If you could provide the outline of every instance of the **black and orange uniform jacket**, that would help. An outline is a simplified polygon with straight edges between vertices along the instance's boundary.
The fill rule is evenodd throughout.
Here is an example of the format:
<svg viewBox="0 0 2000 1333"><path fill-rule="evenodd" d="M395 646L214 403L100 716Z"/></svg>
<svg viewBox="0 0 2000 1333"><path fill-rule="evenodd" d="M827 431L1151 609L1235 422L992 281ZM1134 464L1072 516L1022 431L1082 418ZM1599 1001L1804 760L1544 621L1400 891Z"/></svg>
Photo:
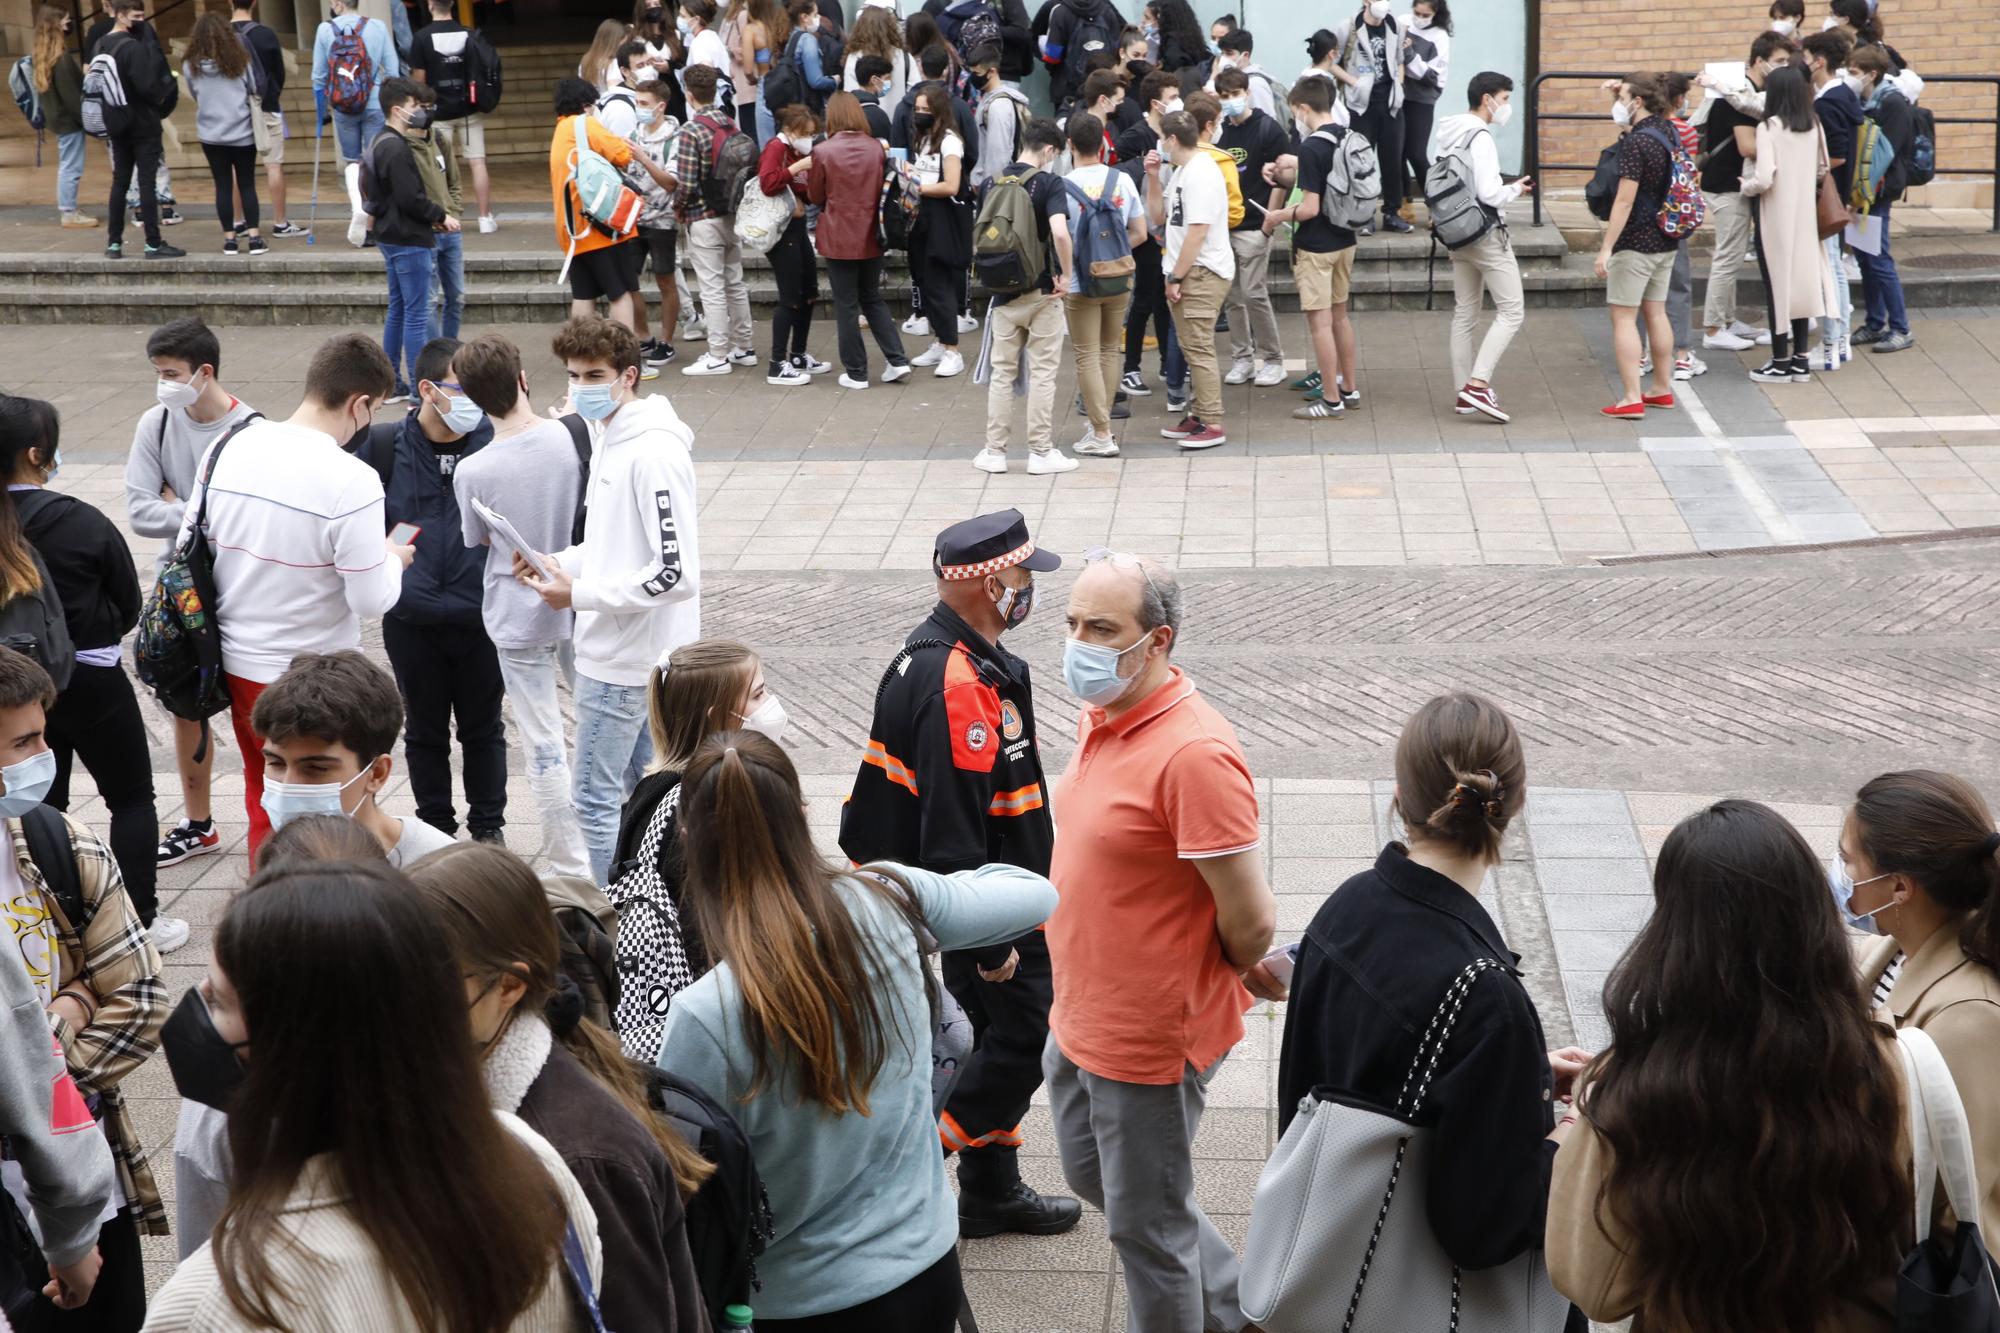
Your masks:
<svg viewBox="0 0 2000 1333"><path fill-rule="evenodd" d="M1037 744L1028 663L983 638L941 601L890 663L878 688L869 742L842 816L839 844L856 864L888 859L945 874L997 862L1049 874L1054 831ZM972 952L981 967L996 968L1006 961L1009 944Z"/></svg>

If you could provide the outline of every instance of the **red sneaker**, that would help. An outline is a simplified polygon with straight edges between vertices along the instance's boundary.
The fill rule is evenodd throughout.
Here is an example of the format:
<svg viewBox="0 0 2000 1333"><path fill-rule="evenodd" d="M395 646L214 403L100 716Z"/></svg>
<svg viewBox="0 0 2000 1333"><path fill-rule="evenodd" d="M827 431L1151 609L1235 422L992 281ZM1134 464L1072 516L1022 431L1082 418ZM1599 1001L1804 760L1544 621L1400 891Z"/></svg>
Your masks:
<svg viewBox="0 0 2000 1333"><path fill-rule="evenodd" d="M1656 408L1669 409L1675 407L1675 395L1671 392L1657 395L1649 394L1642 395L1642 404L1648 408Z"/></svg>
<svg viewBox="0 0 2000 1333"><path fill-rule="evenodd" d="M1602 414L1611 417L1623 419L1642 419L1645 412L1645 406L1644 402L1630 404L1607 406L1601 409Z"/></svg>
<svg viewBox="0 0 2000 1333"><path fill-rule="evenodd" d="M1467 384L1457 394L1457 406L1471 409L1501 423L1510 421L1510 415L1502 409L1490 385L1478 386Z"/></svg>
<svg viewBox="0 0 2000 1333"><path fill-rule="evenodd" d="M1220 426L1197 422L1198 429L1193 433L1183 436L1178 443L1185 450L1194 450L1210 448L1226 443L1227 438Z"/></svg>
<svg viewBox="0 0 2000 1333"><path fill-rule="evenodd" d="M1176 440L1182 440L1194 435L1204 429L1203 423L1192 414L1187 414L1177 425L1160 429L1161 437Z"/></svg>

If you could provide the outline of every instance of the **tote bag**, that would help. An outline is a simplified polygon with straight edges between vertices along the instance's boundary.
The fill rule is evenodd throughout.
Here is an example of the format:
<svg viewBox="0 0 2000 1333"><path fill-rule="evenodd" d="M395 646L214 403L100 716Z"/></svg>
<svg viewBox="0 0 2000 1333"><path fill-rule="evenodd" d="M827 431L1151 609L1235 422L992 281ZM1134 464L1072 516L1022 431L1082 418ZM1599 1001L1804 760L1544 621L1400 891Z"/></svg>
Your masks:
<svg viewBox="0 0 2000 1333"><path fill-rule="evenodd" d="M1896 1033L1905 1074L1913 1159L1917 1243L1898 1272L1896 1304L1899 1333L2000 1333L2000 1284L1975 1220L1980 1216L1980 1198L1969 1124L1951 1072L1930 1035L1912 1027ZM1940 1177L1958 1225L1949 1239L1932 1230L1935 1189Z"/></svg>
<svg viewBox="0 0 2000 1333"><path fill-rule="evenodd" d="M1570 1304L1552 1288L1540 1251L1531 1251L1493 1269L1463 1272L1446 1256L1431 1230L1425 1203L1432 1130L1418 1123L1430 1080L1474 983L1483 971L1509 969L1489 957L1472 962L1454 979L1424 1033L1395 1107L1384 1107L1340 1090L1316 1088L1305 1099L1258 1181L1241 1272L1240 1297L1245 1317L1269 1333L1380 1333L1383 1329L1464 1333L1561 1333Z"/></svg>

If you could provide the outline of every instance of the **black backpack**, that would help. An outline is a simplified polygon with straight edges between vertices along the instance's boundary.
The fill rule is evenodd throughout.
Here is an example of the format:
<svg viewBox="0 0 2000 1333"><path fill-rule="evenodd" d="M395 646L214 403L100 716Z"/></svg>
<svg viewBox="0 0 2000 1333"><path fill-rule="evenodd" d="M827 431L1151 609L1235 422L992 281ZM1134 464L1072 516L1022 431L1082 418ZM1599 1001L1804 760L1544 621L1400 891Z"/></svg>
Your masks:
<svg viewBox="0 0 2000 1333"><path fill-rule="evenodd" d="M484 115L492 113L500 104L503 88L503 74L500 56L482 32L472 31L468 37L464 53L468 66L468 104L473 112Z"/></svg>
<svg viewBox="0 0 2000 1333"><path fill-rule="evenodd" d="M1590 214L1601 221L1609 221L1620 182L1618 159L1619 143L1615 141L1602 150L1592 176L1585 189L1585 199Z"/></svg>
<svg viewBox="0 0 2000 1333"><path fill-rule="evenodd" d="M75 666L75 648L67 627L62 601L40 552L30 549L30 555L40 580L37 590L17 596L0 606L0 646L18 651L41 665L59 692L68 684ZM43 492L17 492L15 502L23 525L29 515L48 502L69 497ZM51 498L30 502L37 495Z"/></svg>
<svg viewBox="0 0 2000 1333"><path fill-rule="evenodd" d="M592 446L586 422L575 413L559 418L568 431L578 460L579 487L571 534L571 545L580 544L583 540L586 505L592 453ZM357 452L357 457L371 466L379 476L386 495L393 473L396 441L403 426L402 420L372 423L366 440Z"/></svg>
<svg viewBox="0 0 2000 1333"><path fill-rule="evenodd" d="M797 51L800 41L814 39L814 35L796 29L786 41L762 83L765 105L773 110L792 105L804 105L817 116L824 111L825 96L810 88L805 79L798 61Z"/></svg>
<svg viewBox="0 0 2000 1333"><path fill-rule="evenodd" d="M700 1155L718 1168L685 1203L687 1240L713 1325L724 1328L723 1310L730 1304L752 1305L752 1292L759 1286L755 1263L775 1232L769 1199L754 1160L750 1141L730 1112L701 1089L652 1063L635 1062L644 1073L649 1101Z"/></svg>
<svg viewBox="0 0 2000 1333"><path fill-rule="evenodd" d="M1087 72L1088 58L1097 51L1116 48L1118 32L1104 23L1105 6L1099 6L1086 11L1072 9L1074 25L1064 50L1062 70L1066 87L1079 87Z"/></svg>
<svg viewBox="0 0 2000 1333"><path fill-rule="evenodd" d="M430 59L424 67L427 81L437 94L435 120L450 121L464 118L473 111L472 90L474 84L473 57L473 34L467 30L464 41L456 50L447 52L436 45L439 33L431 32L429 42Z"/></svg>

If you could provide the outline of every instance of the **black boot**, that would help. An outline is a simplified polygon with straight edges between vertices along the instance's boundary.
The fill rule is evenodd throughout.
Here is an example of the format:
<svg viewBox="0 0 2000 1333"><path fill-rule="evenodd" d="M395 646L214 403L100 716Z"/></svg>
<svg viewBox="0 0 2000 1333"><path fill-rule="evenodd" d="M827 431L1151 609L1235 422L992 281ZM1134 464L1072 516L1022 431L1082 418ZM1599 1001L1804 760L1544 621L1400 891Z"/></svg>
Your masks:
<svg viewBox="0 0 2000 1333"><path fill-rule="evenodd" d="M1017 1179L999 1195L977 1194L962 1186L959 1202L960 1232L962 1238L984 1238L1011 1232L1029 1235L1053 1235L1065 1232L1074 1227L1080 1218L1082 1206L1076 1199L1059 1196L1042 1196L1024 1181Z"/></svg>

